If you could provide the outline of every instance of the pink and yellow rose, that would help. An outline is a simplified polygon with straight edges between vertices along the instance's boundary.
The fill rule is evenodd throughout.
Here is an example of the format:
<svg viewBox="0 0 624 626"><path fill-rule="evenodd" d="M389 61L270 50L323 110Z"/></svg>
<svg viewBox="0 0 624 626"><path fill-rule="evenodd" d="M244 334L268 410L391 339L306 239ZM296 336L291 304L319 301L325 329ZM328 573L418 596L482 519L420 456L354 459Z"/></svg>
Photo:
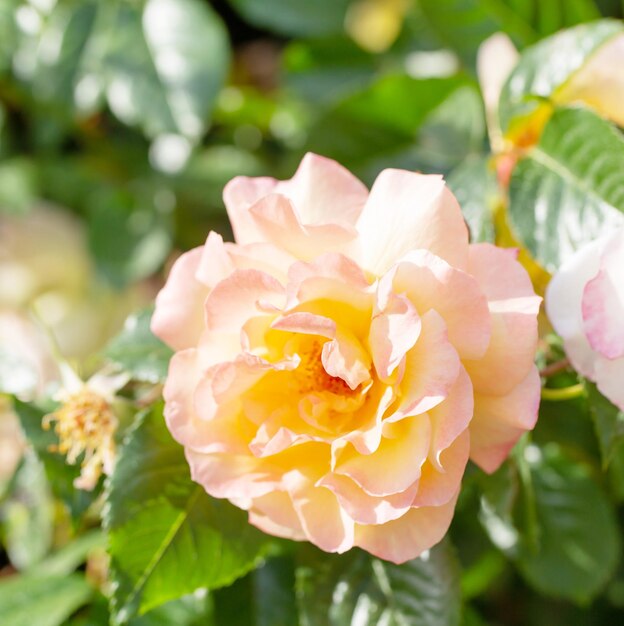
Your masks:
<svg viewBox="0 0 624 626"><path fill-rule="evenodd" d="M541 383L534 362L540 301L514 252L486 244L471 244L461 210L442 178L397 170L383 170L370 191L339 164L308 153L291 180L237 177L226 186L224 198L237 243L226 243L213 231L204 245L180 256L158 298L151 328L175 350L165 388L165 418L174 438L184 446L193 477L212 497L225 498L249 512L249 521L270 534L311 542L329 552L343 552L356 545L394 563L409 560L440 541L449 526L468 458L490 473L498 467L521 434L535 425Z"/></svg>

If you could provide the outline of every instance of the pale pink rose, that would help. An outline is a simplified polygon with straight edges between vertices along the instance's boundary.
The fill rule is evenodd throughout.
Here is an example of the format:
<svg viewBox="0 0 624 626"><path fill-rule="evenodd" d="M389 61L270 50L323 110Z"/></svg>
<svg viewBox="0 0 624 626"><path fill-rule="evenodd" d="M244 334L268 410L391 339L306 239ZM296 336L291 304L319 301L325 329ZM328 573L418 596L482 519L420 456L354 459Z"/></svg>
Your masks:
<svg viewBox="0 0 624 626"><path fill-rule="evenodd" d="M583 376L596 382L598 389L618 407L624 409L624 230L620 229L581 248L563 264L548 286L546 294L546 307L547 313L556 331L563 339L566 352L574 368Z"/></svg>
<svg viewBox="0 0 624 626"><path fill-rule="evenodd" d="M496 470L520 435L535 424L541 384L533 360L537 337L536 316L540 302L514 252L485 244L470 245L460 207L440 176L427 176L399 170L383 170L370 191L338 163L309 153L291 180L279 182L270 178L236 178L228 184L223 195L238 243L224 243L219 235L210 232L206 243L179 258L157 300L152 329L175 349L165 389L165 418L174 437L184 446L193 478L212 496L227 499L249 512L249 521L270 534L312 542L327 552L344 552L355 545L398 564L415 557L442 539L450 523L468 457L488 472Z"/></svg>

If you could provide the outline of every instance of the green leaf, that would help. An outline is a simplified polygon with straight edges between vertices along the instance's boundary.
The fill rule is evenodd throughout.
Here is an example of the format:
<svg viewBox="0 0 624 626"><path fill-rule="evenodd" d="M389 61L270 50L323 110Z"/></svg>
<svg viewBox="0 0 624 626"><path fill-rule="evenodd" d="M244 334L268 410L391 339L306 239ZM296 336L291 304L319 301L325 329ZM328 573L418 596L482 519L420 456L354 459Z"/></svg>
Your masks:
<svg viewBox="0 0 624 626"><path fill-rule="evenodd" d="M3 624L14 626L59 626L79 608L87 603L93 592L91 587L82 576L73 574L68 576L40 576L28 575L8 577L0 580L0 614Z"/></svg>
<svg viewBox="0 0 624 626"><path fill-rule="evenodd" d="M307 102L321 104L335 102L340 98L363 88L369 83L375 74L376 68L373 55L366 52L344 36L291 42L284 52L285 79L288 86L297 92L299 96Z"/></svg>
<svg viewBox="0 0 624 626"><path fill-rule="evenodd" d="M550 99L556 92L576 72L580 69L597 50L615 36L624 32L624 24L615 20L602 20L587 24L583 24L559 33L540 42L524 51L518 63L507 80L500 95L499 106L499 117L503 131L508 131L516 120L523 119L535 111L544 99Z"/></svg>
<svg viewBox="0 0 624 626"><path fill-rule="evenodd" d="M540 141L516 166L511 179L509 214L514 232L535 258L547 269L554 270L579 247L592 241L624 221L624 138L616 128L590 111L582 108L569 108L556 111L546 126Z"/></svg>
<svg viewBox="0 0 624 626"><path fill-rule="evenodd" d="M504 31L519 45L523 47L542 37L556 32L563 28L601 17L592 0L567 0L563 2L545 2L541 0L449 0L440 3L435 0L419 0L419 4L425 17L433 30L445 45L455 50L465 63L470 66L474 64L478 48L485 39L496 32Z"/></svg>
<svg viewBox="0 0 624 626"><path fill-rule="evenodd" d="M505 489L505 478L518 481L513 472L499 475L498 480L498 503L491 489L488 496L490 506L481 510L485 515L485 526L493 540L506 550L528 582L540 593L586 603L599 593L613 573L619 559L620 547L619 531L613 507L600 485L596 483L589 466L568 456L557 444L550 443L541 448L533 444L527 445L518 461L520 470L520 497L515 496L513 482L509 482L510 488ZM521 464L525 465L527 475L523 475ZM500 539L505 539L505 545L501 545Z"/></svg>
<svg viewBox="0 0 624 626"><path fill-rule="evenodd" d="M502 0L448 0L444 2L433 0L419 0L419 5L426 19L444 44L455 50L468 66L474 65L479 45L490 35L502 30L510 34L519 43L525 45L537 39L537 31L527 19Z"/></svg>
<svg viewBox="0 0 624 626"><path fill-rule="evenodd" d="M376 559L360 551L355 550L340 556L318 554L298 570L297 577L300 615L302 626L346 626L357 623L362 626L416 624L424 626L459 625L461 601L459 587L459 569L453 549L448 541L444 541L420 557L399 566Z"/></svg>
<svg viewBox="0 0 624 626"><path fill-rule="evenodd" d="M472 242L494 242L495 236L493 216L496 205L500 200L500 194L495 174L486 157L473 157L466 160L456 168L452 170L447 179L448 186L457 198L470 231Z"/></svg>
<svg viewBox="0 0 624 626"><path fill-rule="evenodd" d="M438 142L443 131L454 124L456 120L449 121L449 117L443 108L446 100L465 87L478 99L477 95L466 79L455 77L451 78L415 79L398 74L384 77L362 91L351 96L340 102L318 120L311 132L310 150L333 158L365 174L376 174L382 167L393 166L411 169L422 169L423 156L436 156L435 152L439 150ZM423 145L419 146L417 142L419 132L428 121L437 129L423 136ZM460 142L455 148L455 156L460 159L464 154ZM470 138L466 143L472 148Z"/></svg>
<svg viewBox="0 0 624 626"><path fill-rule="evenodd" d="M334 34L342 31L347 8L351 0L261 0L230 0L230 2L247 21L254 25L287 35L302 36L313 36Z"/></svg>
<svg viewBox="0 0 624 626"><path fill-rule="evenodd" d="M89 492L74 488L73 483L80 473L79 465L66 465L65 457L60 454L50 451L50 447L58 443L55 433L51 430L42 430L42 418L55 407L49 407L43 408L14 399L14 408L19 418L22 429L37 456L43 464L48 481L53 494L62 500L67 506L75 521L83 514L97 496L97 491Z"/></svg>
<svg viewBox="0 0 624 626"><path fill-rule="evenodd" d="M127 320L121 333L108 344L104 355L122 367L137 380L154 383L162 382L166 378L169 361L173 353L170 349L151 332L150 325L153 309L147 309L131 316Z"/></svg>
<svg viewBox="0 0 624 626"><path fill-rule="evenodd" d="M78 3L58 3L47 18L41 32L38 36L36 66L32 82L33 95L39 101L73 108L74 98L85 58L89 51L90 38L96 23L98 4L90 0Z"/></svg>
<svg viewBox="0 0 624 626"><path fill-rule="evenodd" d="M9 159L3 159L0 165L0 212L19 214L25 214L32 208L36 201L39 189L39 183L35 164L31 160L20 157L14 157Z"/></svg>
<svg viewBox="0 0 624 626"><path fill-rule="evenodd" d="M66 545L58 550L36 566L35 573L39 576L65 576L75 571L80 565L84 563L88 555L94 550L104 548L106 543L104 534L99 530L93 530L72 540Z"/></svg>
<svg viewBox="0 0 624 626"><path fill-rule="evenodd" d="M295 577L292 559L286 555L269 559L259 568L252 573L254 594L254 601L256 621L256 626L298 626L295 590Z"/></svg>
<svg viewBox="0 0 624 626"><path fill-rule="evenodd" d="M54 529L54 502L51 496L43 466L31 451L26 452L14 477L14 482L10 497L3 505L2 516L2 528L4 536L4 546L11 564L20 571L35 570L48 552L52 544Z"/></svg>
<svg viewBox="0 0 624 626"><path fill-rule="evenodd" d="M89 244L99 269L114 286L121 288L127 284L144 278L155 272L164 261L171 248L171 216L159 212L154 206L154 197L139 190L133 193L120 189L110 189L94 193L90 208L88 227Z"/></svg>
<svg viewBox="0 0 624 626"><path fill-rule="evenodd" d="M588 394L589 406L600 448L604 468L608 467L617 449L624 441L624 413L621 411L599 392L595 384L586 381L586 389Z"/></svg>
<svg viewBox="0 0 624 626"><path fill-rule="evenodd" d="M0 4L0 74L4 73L10 68L13 56L18 40L18 30L15 18L15 12L19 4L19 0L6 0Z"/></svg>
<svg viewBox="0 0 624 626"><path fill-rule="evenodd" d="M201 487L190 480L189 470L182 448L171 439L163 420L160 404L140 417L120 451L114 473L108 483L105 525L109 533L109 548L113 580L116 585L111 605L118 621L123 623L138 612L143 613L154 607L202 588L214 588L228 584L254 567L270 546L267 537L248 524L245 513L224 501L210 498Z"/></svg>
<svg viewBox="0 0 624 626"><path fill-rule="evenodd" d="M195 140L202 135L207 126L214 101L225 79L229 61L229 49L226 31L220 19L207 3L200 0L147 0L142 15L136 7L125 3L120 5L112 23L104 63L107 74L107 98L113 113L128 125L140 125L147 137L155 137L163 133L177 133Z"/></svg>

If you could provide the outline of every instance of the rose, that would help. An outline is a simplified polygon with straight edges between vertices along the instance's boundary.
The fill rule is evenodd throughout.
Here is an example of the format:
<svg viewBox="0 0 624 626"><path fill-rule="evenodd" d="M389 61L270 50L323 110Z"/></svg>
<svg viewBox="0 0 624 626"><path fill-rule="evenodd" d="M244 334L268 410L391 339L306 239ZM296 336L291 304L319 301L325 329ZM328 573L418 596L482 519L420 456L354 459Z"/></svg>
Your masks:
<svg viewBox="0 0 624 626"><path fill-rule="evenodd" d="M624 229L620 229L579 249L562 265L549 284L546 294L546 311L557 333L562 337L567 355L574 368L585 377L596 382L598 389L618 407L624 411L624 309Z"/></svg>
<svg viewBox="0 0 624 626"><path fill-rule="evenodd" d="M537 337L536 316L540 302L514 252L485 244L470 245L459 206L441 178L390 169L381 173L370 191L334 161L307 154L292 180L279 182L269 178L236 178L228 184L223 195L238 243L227 243L211 232L205 245L180 256L157 300L151 328L177 351L171 362L165 389L165 418L171 433L184 446L193 478L213 497L225 498L249 512L249 521L270 534L310 541L326 551L342 552L356 545L395 563L411 559L440 540L449 526L468 456L487 471L496 470L520 435L535 424L540 385L533 359Z"/></svg>

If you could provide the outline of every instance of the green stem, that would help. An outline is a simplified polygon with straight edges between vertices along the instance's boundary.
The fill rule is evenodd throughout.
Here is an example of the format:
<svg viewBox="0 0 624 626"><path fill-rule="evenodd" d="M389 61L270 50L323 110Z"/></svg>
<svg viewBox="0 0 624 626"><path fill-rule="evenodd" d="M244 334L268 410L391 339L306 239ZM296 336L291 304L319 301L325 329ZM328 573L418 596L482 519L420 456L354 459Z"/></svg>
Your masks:
<svg viewBox="0 0 624 626"><path fill-rule="evenodd" d="M543 400L554 401L563 401L576 398L582 396L585 392L584 384L578 382L578 384L563 388L542 388L541 393L541 397Z"/></svg>

